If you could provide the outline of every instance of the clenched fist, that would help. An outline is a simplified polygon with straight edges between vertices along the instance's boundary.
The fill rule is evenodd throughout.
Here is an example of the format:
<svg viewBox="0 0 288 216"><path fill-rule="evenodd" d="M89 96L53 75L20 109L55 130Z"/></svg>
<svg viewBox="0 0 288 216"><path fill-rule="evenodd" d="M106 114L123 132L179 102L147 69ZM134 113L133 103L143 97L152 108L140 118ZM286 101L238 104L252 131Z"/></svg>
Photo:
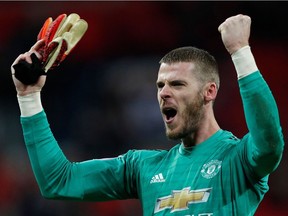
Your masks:
<svg viewBox="0 0 288 216"><path fill-rule="evenodd" d="M245 46L249 45L250 29L251 23L251 19L250 17L245 15L239 14L240 15L233 16L226 19L218 28L218 30L221 34L222 40L225 47L230 54L232 54L241 48Z"/></svg>

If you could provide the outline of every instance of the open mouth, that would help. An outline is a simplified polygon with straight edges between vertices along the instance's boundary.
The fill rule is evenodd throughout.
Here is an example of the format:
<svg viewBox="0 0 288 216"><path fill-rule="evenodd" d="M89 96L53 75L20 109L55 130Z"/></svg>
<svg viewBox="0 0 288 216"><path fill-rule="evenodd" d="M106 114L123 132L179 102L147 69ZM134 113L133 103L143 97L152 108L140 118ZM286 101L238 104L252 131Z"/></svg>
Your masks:
<svg viewBox="0 0 288 216"><path fill-rule="evenodd" d="M177 110L173 108L164 108L162 111L162 112L165 116L166 123L167 122L171 122L176 115L177 114Z"/></svg>

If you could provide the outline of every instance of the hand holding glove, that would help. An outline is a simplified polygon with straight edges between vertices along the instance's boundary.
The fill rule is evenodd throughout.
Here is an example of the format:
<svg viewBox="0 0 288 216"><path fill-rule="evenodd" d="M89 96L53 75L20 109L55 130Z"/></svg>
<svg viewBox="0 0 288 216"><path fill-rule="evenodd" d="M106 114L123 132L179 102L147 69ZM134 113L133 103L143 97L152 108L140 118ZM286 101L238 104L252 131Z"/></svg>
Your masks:
<svg viewBox="0 0 288 216"><path fill-rule="evenodd" d="M52 69L58 66L62 62L78 43L85 33L88 27L88 25L86 21L80 18L79 14L73 13L68 16L65 14L60 15L54 20L50 17L45 21L37 37L37 41L44 40L44 44L38 51L41 55L43 59L38 59L32 58L32 63L28 63L24 61L20 61L16 64L12 66L15 70L14 76L23 83L27 85L36 83L40 75L46 75L47 71Z"/></svg>

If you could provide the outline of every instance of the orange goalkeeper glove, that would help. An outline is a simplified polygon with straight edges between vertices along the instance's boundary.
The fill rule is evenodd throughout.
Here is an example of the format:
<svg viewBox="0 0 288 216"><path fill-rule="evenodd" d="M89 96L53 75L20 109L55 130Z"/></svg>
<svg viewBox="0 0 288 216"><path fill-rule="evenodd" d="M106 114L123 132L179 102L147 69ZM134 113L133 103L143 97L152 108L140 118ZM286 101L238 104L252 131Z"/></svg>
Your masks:
<svg viewBox="0 0 288 216"><path fill-rule="evenodd" d="M80 15L73 13L68 16L65 14L60 15L54 20L50 17L45 21L39 33L38 32L37 40L43 39L45 42L45 44L41 50L39 51L42 56L42 60L37 59L36 55L31 54L32 60L32 64L30 64L25 61L19 61L19 63L13 66L15 70L15 77L24 84L33 84L37 82L39 76L44 75L50 70L58 66L62 62L78 43L85 33L88 27L87 21L80 19Z"/></svg>
<svg viewBox="0 0 288 216"><path fill-rule="evenodd" d="M50 69L52 69L59 65L73 49L83 36L88 28L88 24L85 20L81 19L79 15L75 13L73 13L68 16L65 14L60 15L53 21L51 17L46 20L37 37L37 40L44 39L45 45L42 51L43 59L42 58L43 68L46 73Z"/></svg>

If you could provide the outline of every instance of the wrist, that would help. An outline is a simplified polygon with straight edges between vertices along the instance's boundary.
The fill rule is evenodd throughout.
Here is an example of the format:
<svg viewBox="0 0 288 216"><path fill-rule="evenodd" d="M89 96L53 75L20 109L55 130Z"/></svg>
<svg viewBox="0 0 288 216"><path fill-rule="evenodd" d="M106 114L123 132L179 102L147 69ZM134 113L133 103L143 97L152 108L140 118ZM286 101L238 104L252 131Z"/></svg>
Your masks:
<svg viewBox="0 0 288 216"><path fill-rule="evenodd" d="M21 114L22 117L26 117L34 115L42 111L43 109L41 101L41 97L40 92L29 93L31 94L22 95L18 94L17 97L20 110Z"/></svg>
<svg viewBox="0 0 288 216"><path fill-rule="evenodd" d="M238 50L234 53L231 55L237 74L238 79L240 79L254 72L258 71L258 68L255 61L253 54L252 54L250 46L247 45Z"/></svg>
<svg viewBox="0 0 288 216"><path fill-rule="evenodd" d="M23 97L37 93L40 93L40 91L25 91L17 90L16 88L17 93L17 97Z"/></svg>

